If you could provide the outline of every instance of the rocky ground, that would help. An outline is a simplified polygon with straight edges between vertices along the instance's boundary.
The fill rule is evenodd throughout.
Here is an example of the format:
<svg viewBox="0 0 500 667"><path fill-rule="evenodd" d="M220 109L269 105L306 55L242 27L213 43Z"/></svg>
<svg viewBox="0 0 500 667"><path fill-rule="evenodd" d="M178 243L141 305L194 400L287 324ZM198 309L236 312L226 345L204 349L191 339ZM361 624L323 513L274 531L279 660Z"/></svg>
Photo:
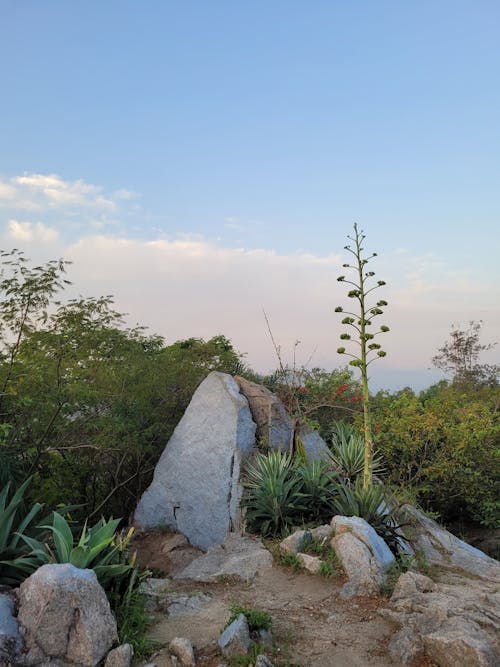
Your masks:
<svg viewBox="0 0 500 667"><path fill-rule="evenodd" d="M271 568L265 569L250 582L246 583L231 577L220 576L218 581L205 583L174 579L168 582L168 606L177 598L181 602L177 609L170 606L170 613L165 609L156 614L157 621L151 630L151 637L164 645L177 636L190 638L195 649L198 664L207 667L216 667L223 663L216 642L230 615L229 608L233 602L272 613L274 646L266 652L276 666L319 667L353 667L399 665L388 655L387 646L395 627L377 612L389 604L386 597L360 597L350 600L342 600L338 594L345 580L294 572L291 568L274 563ZM192 547L179 547L165 554L165 545L177 538L164 534L143 535L136 543L141 563L154 567L156 576L172 576L192 558ZM166 648L151 659L159 667L172 667ZM418 661L414 665L426 665L431 663Z"/></svg>

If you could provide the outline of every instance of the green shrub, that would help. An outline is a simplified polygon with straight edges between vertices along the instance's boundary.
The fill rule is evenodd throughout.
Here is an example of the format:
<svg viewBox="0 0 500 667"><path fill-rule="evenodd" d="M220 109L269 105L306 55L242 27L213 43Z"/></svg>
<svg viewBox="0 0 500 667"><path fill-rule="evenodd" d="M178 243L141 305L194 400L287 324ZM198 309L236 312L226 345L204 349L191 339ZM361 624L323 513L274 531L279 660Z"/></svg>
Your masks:
<svg viewBox="0 0 500 667"><path fill-rule="evenodd" d="M300 493L301 489L301 480L297 474L293 459L290 455L278 451L265 455L259 453L253 463L248 466L244 481L244 487L245 491L243 501L246 511L246 518L250 529L265 535L281 535L289 529L305 510Z"/></svg>
<svg viewBox="0 0 500 667"><path fill-rule="evenodd" d="M226 626L230 625L236 618L242 614L246 617L250 632L257 632L260 630L265 630L270 631L272 627L272 617L269 612L247 607L234 603L230 607L231 616Z"/></svg>
<svg viewBox="0 0 500 667"><path fill-rule="evenodd" d="M302 519L304 521L320 522L330 520L333 512L333 500L336 494L337 482L337 477L331 470L327 462L316 460L303 463L296 466L296 473L299 480L301 503L304 509Z"/></svg>
<svg viewBox="0 0 500 667"><path fill-rule="evenodd" d="M376 484L364 489L359 477L354 486L344 484L339 486L337 495L334 501L337 514L349 517L357 516L362 518L373 527L378 534L382 537L394 553L398 553L404 539L401 532L395 500L382 484Z"/></svg>
<svg viewBox="0 0 500 667"><path fill-rule="evenodd" d="M354 484L359 477L362 476L364 467L365 444L364 439L357 428L351 424L343 422L335 422L331 428L330 433L330 460L333 468L344 481L350 484ZM380 476L383 470L381 458L374 452L372 463L372 472L373 476Z"/></svg>
<svg viewBox="0 0 500 667"><path fill-rule="evenodd" d="M35 503L27 513L23 506L24 495L32 479L27 479L14 493L9 500L9 494L11 486L10 482L5 485L0 493L0 584L16 586L33 573L44 561L38 553L33 553L31 548L26 543L30 536L34 539L41 536L41 531L32 524L43 507L40 503Z"/></svg>

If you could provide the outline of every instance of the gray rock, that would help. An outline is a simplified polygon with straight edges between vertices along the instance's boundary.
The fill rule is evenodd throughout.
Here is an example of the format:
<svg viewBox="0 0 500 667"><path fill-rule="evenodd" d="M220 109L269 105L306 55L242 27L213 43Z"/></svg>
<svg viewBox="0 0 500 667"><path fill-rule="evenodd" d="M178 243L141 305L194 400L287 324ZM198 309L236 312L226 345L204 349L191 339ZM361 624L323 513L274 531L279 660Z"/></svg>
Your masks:
<svg viewBox="0 0 500 667"><path fill-rule="evenodd" d="M242 489L239 478L242 464L254 447L256 426L252 419L247 399L241 394L235 380L227 374L212 372L198 387L183 417L177 426L156 467L152 484L142 496L135 513L135 522L138 526L149 529L165 525L184 534L192 544L205 550L213 545L222 543L229 531L238 531L241 526L240 504Z"/></svg>
<svg viewBox="0 0 500 667"><path fill-rule="evenodd" d="M112 650L108 654L103 667L130 667L134 654L132 646L129 644L123 644Z"/></svg>
<svg viewBox="0 0 500 667"><path fill-rule="evenodd" d="M0 665L6 665L13 664L16 660L22 646L22 640L20 635L17 621L14 615L14 603L12 597L7 593L0 593Z"/></svg>
<svg viewBox="0 0 500 667"><path fill-rule="evenodd" d="M331 526L329 524L325 524L315 528L310 531L313 538L316 542L322 543L326 543L332 536L333 531Z"/></svg>
<svg viewBox="0 0 500 667"><path fill-rule="evenodd" d="M188 639L175 637L169 644L169 650L172 655L175 656L182 667L194 667L195 665L194 651L191 643Z"/></svg>
<svg viewBox="0 0 500 667"><path fill-rule="evenodd" d="M444 667L493 667L500 664L500 596L495 586L478 579L463 578L452 584L430 582L429 578L407 571L398 581L388 607L378 612L400 629L392 638L389 644L389 651L394 660L409 664L425 652L432 662Z"/></svg>
<svg viewBox="0 0 500 667"><path fill-rule="evenodd" d="M358 517L347 517L337 516L332 519L331 526L335 531L335 535L330 542L337 555L347 576L348 581L341 590L341 597L348 598L358 595L377 595L380 591L380 587L385 583L387 570L395 560L393 554L382 539L367 522Z"/></svg>
<svg viewBox="0 0 500 667"><path fill-rule="evenodd" d="M313 574L316 574L320 572L323 561L318 557L307 554L302 553L298 553L297 556L301 563L303 568L307 571Z"/></svg>
<svg viewBox="0 0 500 667"><path fill-rule="evenodd" d="M180 547L187 546L189 543L185 536L179 533L175 533L166 537L164 541L161 549L162 553L167 554Z"/></svg>
<svg viewBox="0 0 500 667"><path fill-rule="evenodd" d="M239 385L241 393L247 398L253 419L257 426L256 434L261 446L267 447L273 451L290 451L293 440L294 423L287 413L285 408L280 399L265 387L235 375L235 380Z"/></svg>
<svg viewBox="0 0 500 667"><path fill-rule="evenodd" d="M168 595L171 590L171 580L168 578L148 578L140 584L140 591L145 597L145 609L149 611L158 611L165 612L169 603L169 597Z"/></svg>
<svg viewBox="0 0 500 667"><path fill-rule="evenodd" d="M386 570L395 562L395 558L391 551L385 542L365 520L359 517L354 517L334 516L331 522L331 526L335 532L336 537L346 532L350 532L366 545L378 563L381 569Z"/></svg>
<svg viewBox="0 0 500 667"><path fill-rule="evenodd" d="M238 654L244 654L248 653L251 643L249 629L247 620L244 614L240 614L223 632L218 640L218 644L223 654L227 657L231 657Z"/></svg>
<svg viewBox="0 0 500 667"><path fill-rule="evenodd" d="M77 568L69 564L48 564L41 567L20 585L18 621L23 629L26 649L26 664L31 665L42 664L48 660L51 664L65 665L74 663L87 667L93 667L107 654L114 642L118 639L116 623L105 594L92 570Z"/></svg>
<svg viewBox="0 0 500 667"><path fill-rule="evenodd" d="M167 609L169 617L184 616L189 615L197 612L210 602L212 598L208 595L200 592L191 594L183 593L172 593L167 596Z"/></svg>
<svg viewBox="0 0 500 667"><path fill-rule="evenodd" d="M312 430L306 426L302 426L300 430L300 437L304 445L306 456L308 461L317 460L328 460L330 455L330 451L327 445L317 431Z"/></svg>
<svg viewBox="0 0 500 667"><path fill-rule="evenodd" d="M491 558L481 551L462 541L411 505L404 505L402 509L411 523L411 528L407 533L412 547L416 553L422 554L429 565L449 570L453 570L472 575L479 578L500 583L500 563L496 560Z"/></svg>
<svg viewBox="0 0 500 667"><path fill-rule="evenodd" d="M281 541L279 547L282 552L289 554L296 554L306 547L307 544L313 540L313 536L310 531L302 530L296 530L296 531Z"/></svg>
<svg viewBox="0 0 500 667"><path fill-rule="evenodd" d="M272 567L273 557L263 546L261 541L257 539L230 533L222 545L217 545L209 549L207 553L193 561L188 567L173 577L177 579L189 579L204 582L213 582L225 577L236 577L245 581L253 579L259 572Z"/></svg>
<svg viewBox="0 0 500 667"><path fill-rule="evenodd" d="M265 655L262 654L258 656L255 663L255 667L274 667L273 664Z"/></svg>
<svg viewBox="0 0 500 667"><path fill-rule="evenodd" d="M268 648L272 648L274 643L272 633L268 630L261 628L257 634L257 643L261 646Z"/></svg>

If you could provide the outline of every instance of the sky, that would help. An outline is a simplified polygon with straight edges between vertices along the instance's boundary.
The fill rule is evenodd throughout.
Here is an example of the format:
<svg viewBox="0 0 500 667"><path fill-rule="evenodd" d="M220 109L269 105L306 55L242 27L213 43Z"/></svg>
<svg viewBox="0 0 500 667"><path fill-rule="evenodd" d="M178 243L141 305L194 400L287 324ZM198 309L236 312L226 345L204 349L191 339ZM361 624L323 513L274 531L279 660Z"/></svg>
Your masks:
<svg viewBox="0 0 500 667"><path fill-rule="evenodd" d="M262 312L266 313L284 362L334 368L344 361L336 352L342 327L335 306L349 306L345 288L336 279L348 258L344 249L355 222L364 230L366 253L378 252L369 267L387 284L375 294L389 303L381 322L392 329L382 338L387 357L370 366L373 388L426 387L442 377L430 359L448 338L452 325L465 328L470 320L483 320L482 342L500 341L499 277L500 223L500 5L495 1L329 1L121 0L0 0L0 248L20 248L36 262L62 257L72 261L70 292L91 296L111 294L131 325L141 323L170 343L182 338L227 335L253 368L264 373L278 364ZM483 357L489 363L498 361L498 348Z"/></svg>

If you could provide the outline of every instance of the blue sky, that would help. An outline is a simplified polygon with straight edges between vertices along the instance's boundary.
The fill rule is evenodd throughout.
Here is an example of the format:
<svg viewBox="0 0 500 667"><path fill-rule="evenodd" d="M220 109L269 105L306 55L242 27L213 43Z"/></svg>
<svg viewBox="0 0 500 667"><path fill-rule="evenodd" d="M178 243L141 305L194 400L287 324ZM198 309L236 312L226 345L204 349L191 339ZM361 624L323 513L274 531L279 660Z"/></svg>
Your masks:
<svg viewBox="0 0 500 667"><path fill-rule="evenodd" d="M387 281L388 356L373 373L380 386L423 386L440 376L427 370L432 355L447 337L451 324L484 319L484 342L500 340L499 288L500 148L500 6L495 2L221 2L121 2L0 0L1 107L0 160L0 235L2 247L18 246L37 259L63 255L75 261L71 274L78 290L88 294L115 293L118 306L168 339L226 333L260 371L275 363L261 312L265 307L286 357L298 338L303 358L328 367L338 364L335 352L340 328L332 308L342 301L342 287L336 283L347 234L356 220L367 234L367 248L380 254L372 268Z"/></svg>

